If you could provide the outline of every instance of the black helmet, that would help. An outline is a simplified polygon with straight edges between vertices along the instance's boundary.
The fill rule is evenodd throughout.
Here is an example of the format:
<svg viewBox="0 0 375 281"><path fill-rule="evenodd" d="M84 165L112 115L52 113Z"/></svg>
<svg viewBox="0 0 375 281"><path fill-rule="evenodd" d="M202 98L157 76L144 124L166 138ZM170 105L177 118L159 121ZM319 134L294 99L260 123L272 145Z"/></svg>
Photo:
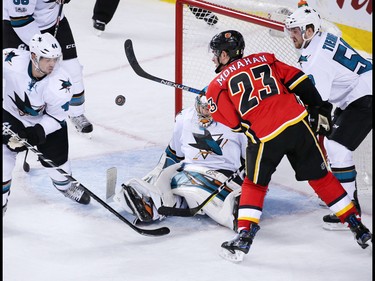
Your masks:
<svg viewBox="0 0 375 281"><path fill-rule="evenodd" d="M236 59L242 58L244 52L245 44L242 34L237 31L233 30L227 30L229 31L224 31L218 34L213 37L210 43L210 47L213 51L216 56L220 56L222 51L226 51L226 52L230 58L230 62Z"/></svg>

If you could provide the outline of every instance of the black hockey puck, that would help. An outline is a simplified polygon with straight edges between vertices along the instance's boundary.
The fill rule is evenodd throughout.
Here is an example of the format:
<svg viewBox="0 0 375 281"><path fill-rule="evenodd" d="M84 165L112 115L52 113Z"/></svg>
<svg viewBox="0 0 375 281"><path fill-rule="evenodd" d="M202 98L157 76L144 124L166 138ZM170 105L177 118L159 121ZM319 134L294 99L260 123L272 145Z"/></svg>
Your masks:
<svg viewBox="0 0 375 281"><path fill-rule="evenodd" d="M126 100L126 98L122 95L118 95L115 100L115 103L119 106L121 106L125 104Z"/></svg>

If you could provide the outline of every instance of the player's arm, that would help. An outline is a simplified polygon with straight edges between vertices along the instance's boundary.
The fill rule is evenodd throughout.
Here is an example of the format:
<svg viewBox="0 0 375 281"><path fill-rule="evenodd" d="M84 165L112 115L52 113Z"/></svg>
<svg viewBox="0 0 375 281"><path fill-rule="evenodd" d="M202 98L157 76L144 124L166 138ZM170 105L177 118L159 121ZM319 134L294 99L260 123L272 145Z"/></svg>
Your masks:
<svg viewBox="0 0 375 281"><path fill-rule="evenodd" d="M186 109L180 112L176 117L173 130L173 134L168 146L165 151L167 157L167 161L165 166L163 167L166 167L172 164L178 163L183 160L184 160L184 154L181 150L181 149L183 145L182 140L181 142L184 129L184 116L187 114Z"/></svg>
<svg viewBox="0 0 375 281"><path fill-rule="evenodd" d="M249 140L254 143L257 143L259 140L256 135L251 128L251 124L245 120L241 120L233 104L229 98L227 92L223 90L219 92L218 96L211 96L210 87L208 89L207 96L211 114L214 120L223 124L232 129L233 132L240 133L244 133Z"/></svg>
<svg viewBox="0 0 375 281"><path fill-rule="evenodd" d="M33 35L40 33L39 27L38 26L34 19L33 14L36 4L36 0L29 0L26 5L24 1L8 1L8 8L9 18L11 25L18 36L26 45L28 45Z"/></svg>
<svg viewBox="0 0 375 281"><path fill-rule="evenodd" d="M327 101L323 101L321 96L314 84L312 80L302 71L298 69L280 62L277 62L279 73L284 74L284 85L288 88L290 92L295 93L299 97L306 107L309 113L309 120L312 130L318 134L327 135L330 133L332 127L331 114L333 108L332 104Z"/></svg>
<svg viewBox="0 0 375 281"><path fill-rule="evenodd" d="M59 73L51 74L54 77L46 77L50 78L48 84L43 90L44 99L46 104L45 113L39 124L43 126L46 135L54 132L58 130L63 126L65 126L65 123L68 117L69 103L71 99L72 95L72 79L65 71L61 71L61 69L58 69Z"/></svg>
<svg viewBox="0 0 375 281"><path fill-rule="evenodd" d="M223 124L235 131L241 129L241 123L236 110L234 106L230 100L226 91L222 90L217 94L215 94L215 90L210 86L207 91L207 95L208 103L210 107L210 112L214 120Z"/></svg>
<svg viewBox="0 0 375 281"><path fill-rule="evenodd" d="M154 184L164 169L172 165L180 162L185 159L181 149L182 146L181 141L180 142L183 129L183 112L181 112L176 116L176 120L174 126L173 134L168 146L167 147L164 152L161 156L158 163L153 170L148 173L148 174L141 179L147 182Z"/></svg>
<svg viewBox="0 0 375 281"><path fill-rule="evenodd" d="M331 132L332 126L332 109L333 107L331 103L327 101L323 101L319 93L311 80L304 73L300 79L302 79L295 87L291 86L290 90L300 97L306 106L309 114L309 122L313 131L319 134L323 135L327 135Z"/></svg>

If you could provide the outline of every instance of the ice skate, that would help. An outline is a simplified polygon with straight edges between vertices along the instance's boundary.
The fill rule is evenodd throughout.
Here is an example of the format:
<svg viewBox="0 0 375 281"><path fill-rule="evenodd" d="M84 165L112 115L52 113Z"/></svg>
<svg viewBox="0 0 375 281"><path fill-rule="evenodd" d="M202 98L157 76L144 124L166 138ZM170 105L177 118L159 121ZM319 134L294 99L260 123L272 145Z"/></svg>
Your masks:
<svg viewBox="0 0 375 281"><path fill-rule="evenodd" d="M325 215L323 218L323 229L333 231L348 231L349 229L348 224L346 223L341 223L340 219L334 214L332 213L333 214ZM357 200L352 200L352 201L360 215L361 215L361 209Z"/></svg>
<svg viewBox="0 0 375 281"><path fill-rule="evenodd" d="M93 22L93 26L97 36L100 36L105 29L106 23L98 20L94 20Z"/></svg>
<svg viewBox="0 0 375 281"><path fill-rule="evenodd" d="M256 224L252 224L249 231L245 230L241 230L240 233L235 236L232 240L224 242L221 246L222 248L220 254L221 257L227 260L234 262L241 262L243 259L245 254L249 253L250 247L257 232L261 228Z"/></svg>
<svg viewBox="0 0 375 281"><path fill-rule="evenodd" d="M66 190L62 190L58 189L64 196L78 203L86 205L90 203L90 196L79 184L78 186L74 183L72 183L71 187Z"/></svg>
<svg viewBox="0 0 375 281"><path fill-rule="evenodd" d="M77 130L78 132L85 133L91 133L93 130L93 126L90 121L86 118L84 114L81 114L81 115L73 117L69 117L72 122Z"/></svg>
<svg viewBox="0 0 375 281"><path fill-rule="evenodd" d="M354 235L355 239L361 248L364 249L371 245L372 247L372 234L363 224L356 216L355 214L351 214L346 220L348 224L350 229Z"/></svg>

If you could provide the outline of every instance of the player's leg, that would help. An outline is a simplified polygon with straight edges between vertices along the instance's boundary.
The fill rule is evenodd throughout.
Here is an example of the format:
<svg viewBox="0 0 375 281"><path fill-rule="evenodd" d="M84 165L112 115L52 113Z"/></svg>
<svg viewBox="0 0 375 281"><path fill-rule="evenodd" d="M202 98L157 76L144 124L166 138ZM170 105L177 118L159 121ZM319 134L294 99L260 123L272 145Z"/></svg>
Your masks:
<svg viewBox="0 0 375 281"><path fill-rule="evenodd" d="M361 211L358 196L356 177L357 173L353 157L353 153L367 136L372 129L372 96L365 96L353 102L344 110L336 109L334 113L334 117L333 122L334 124L332 132L324 141L324 145L326 149L332 172L342 185L360 213ZM326 229L339 230L349 228L342 228L338 217L332 214L323 217Z"/></svg>
<svg viewBox="0 0 375 281"><path fill-rule="evenodd" d="M3 218L7 209L8 199L8 198L10 194L11 185L12 181L12 172L15 166L16 160L17 152L11 151L4 143L3 146L3 151L2 155L3 171L2 177L3 181L3 195L2 199L3 213Z"/></svg>
<svg viewBox="0 0 375 281"><path fill-rule="evenodd" d="M373 236L366 227L362 224L358 211L345 190L338 180L329 170L324 155L314 134L305 120L302 123L292 126L293 130L287 130L298 137L294 145L294 150L287 154L287 156L295 171L297 180L308 180L308 182L315 192L326 204L330 209L340 220L342 224L347 223L350 229L354 234L359 245L363 248L369 246L369 241Z"/></svg>
<svg viewBox="0 0 375 281"><path fill-rule="evenodd" d="M8 20L3 20L3 32L2 36L3 40L2 44L3 49L8 48L28 49L28 45L23 42L18 36L11 25L10 21Z"/></svg>
<svg viewBox="0 0 375 281"><path fill-rule="evenodd" d="M93 131L93 126L89 120L85 117L85 92L83 78L82 66L78 60L76 47L73 35L66 17L61 20L56 37L61 46L63 55L63 59L61 62L61 66L65 68L67 72L69 72L73 80L72 83L73 87L73 96L70 102L69 111L69 117L72 122L78 131L84 133L89 133ZM55 27L42 31L43 33L48 32L54 34Z"/></svg>
<svg viewBox="0 0 375 281"><path fill-rule="evenodd" d="M93 10L93 14L92 18L93 20L93 26L96 30L103 31L105 30L106 25L110 22L114 15L119 3L119 0L96 0Z"/></svg>
<svg viewBox="0 0 375 281"><path fill-rule="evenodd" d="M68 152L69 148L68 137L67 125L65 124L62 128L48 135L47 135L45 144L38 145L38 148L45 158L51 160L54 164L67 173L71 175L71 169L70 162L68 158ZM50 165L41 159L40 160L41 164L46 168L47 168L47 172L50 177L55 188L58 190L66 197L81 204L89 204L90 200L89 194L79 185L73 183L62 174L55 169L50 167Z"/></svg>

